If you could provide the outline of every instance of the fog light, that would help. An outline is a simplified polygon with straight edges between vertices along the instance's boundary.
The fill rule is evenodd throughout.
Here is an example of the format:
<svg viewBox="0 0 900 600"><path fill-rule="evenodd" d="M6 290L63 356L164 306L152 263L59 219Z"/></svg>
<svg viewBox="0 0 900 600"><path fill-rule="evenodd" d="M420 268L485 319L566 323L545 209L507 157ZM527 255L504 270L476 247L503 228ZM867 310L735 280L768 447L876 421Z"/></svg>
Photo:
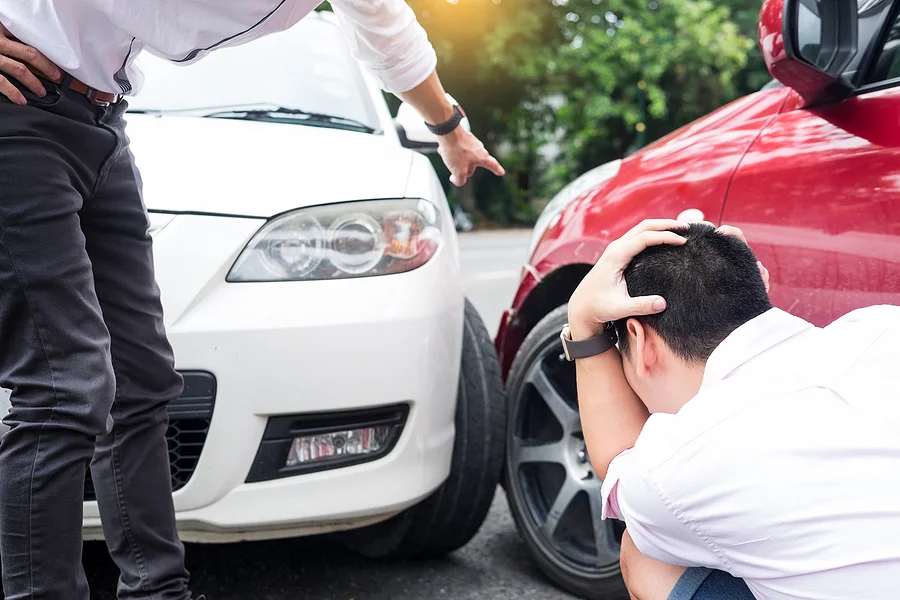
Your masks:
<svg viewBox="0 0 900 600"><path fill-rule="evenodd" d="M293 440L286 462L285 466L290 467L305 465L343 456L362 456L380 452L389 438L391 431L390 427L380 426L299 437Z"/></svg>
<svg viewBox="0 0 900 600"><path fill-rule="evenodd" d="M251 483L346 467L376 460L389 454L397 443L404 428L409 411L409 404L399 404L368 409L323 413L286 415L273 416L269 418L256 458L245 481Z"/></svg>

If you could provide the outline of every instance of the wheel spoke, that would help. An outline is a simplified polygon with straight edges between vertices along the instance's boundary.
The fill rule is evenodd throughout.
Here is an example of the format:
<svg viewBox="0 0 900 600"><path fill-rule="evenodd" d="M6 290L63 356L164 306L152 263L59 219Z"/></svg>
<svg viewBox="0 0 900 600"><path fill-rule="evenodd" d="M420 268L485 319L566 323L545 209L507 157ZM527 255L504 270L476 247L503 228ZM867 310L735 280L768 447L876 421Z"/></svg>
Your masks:
<svg viewBox="0 0 900 600"><path fill-rule="evenodd" d="M544 523L541 529L548 540L552 540L556 530L562 517L569 508L578 492L582 489L580 485L567 475L548 513Z"/></svg>
<svg viewBox="0 0 900 600"><path fill-rule="evenodd" d="M545 463L562 464L564 449L558 441L553 443L534 445L519 445L514 451L514 461L519 464L534 463Z"/></svg>
<svg viewBox="0 0 900 600"><path fill-rule="evenodd" d="M553 384L539 363L532 369L527 381L533 386L564 429L568 433L579 428L579 413L569 405Z"/></svg>
<svg viewBox="0 0 900 600"><path fill-rule="evenodd" d="M616 541L613 519L602 520L602 497L599 488L588 490L595 543L597 566L604 566L619 562L620 544Z"/></svg>

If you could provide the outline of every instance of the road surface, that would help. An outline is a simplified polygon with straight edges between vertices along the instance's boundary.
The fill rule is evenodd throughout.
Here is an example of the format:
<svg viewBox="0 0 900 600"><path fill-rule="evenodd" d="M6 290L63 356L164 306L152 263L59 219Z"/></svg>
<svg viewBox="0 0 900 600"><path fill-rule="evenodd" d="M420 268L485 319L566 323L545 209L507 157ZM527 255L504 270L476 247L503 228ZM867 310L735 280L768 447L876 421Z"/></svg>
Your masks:
<svg viewBox="0 0 900 600"><path fill-rule="evenodd" d="M496 334L502 313L509 307L517 289L522 266L525 262L530 231L516 230L467 234L460 237L461 266L466 294L476 307L484 320L492 336Z"/></svg>
<svg viewBox="0 0 900 600"><path fill-rule="evenodd" d="M386 564L360 558L334 543L320 538L212 546L188 545L187 552L195 592L206 594L209 600L506 600L568 600L573 598L552 586L531 563L510 517L503 492L499 488L490 514L481 531L469 545L444 559L419 562ZM528 241L528 231L475 233L461 236L461 260L467 294L478 309L492 334L496 331L503 310L508 307L515 292ZM94 543L86 546L85 564L96 600L114 600L116 571L102 545Z"/></svg>

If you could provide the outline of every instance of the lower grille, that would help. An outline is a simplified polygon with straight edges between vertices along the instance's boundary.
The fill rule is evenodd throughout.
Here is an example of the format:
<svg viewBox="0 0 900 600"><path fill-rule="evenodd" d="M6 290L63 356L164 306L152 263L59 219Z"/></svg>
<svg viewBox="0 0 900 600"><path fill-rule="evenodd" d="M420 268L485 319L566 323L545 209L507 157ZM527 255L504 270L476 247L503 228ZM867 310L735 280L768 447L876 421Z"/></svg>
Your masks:
<svg viewBox="0 0 900 600"><path fill-rule="evenodd" d="M209 431L216 395L216 380L212 374L201 372L184 372L184 392L168 406L169 426L166 434L168 445L173 491L183 488L194 473ZM89 468L86 474L84 500L91 501L97 499Z"/></svg>

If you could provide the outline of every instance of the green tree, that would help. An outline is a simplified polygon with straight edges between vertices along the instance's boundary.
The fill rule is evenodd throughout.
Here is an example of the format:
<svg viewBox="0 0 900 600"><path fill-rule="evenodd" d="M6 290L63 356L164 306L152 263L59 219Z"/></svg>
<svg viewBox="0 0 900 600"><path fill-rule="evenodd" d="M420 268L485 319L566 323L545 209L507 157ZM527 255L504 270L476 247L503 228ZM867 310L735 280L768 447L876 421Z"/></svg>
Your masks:
<svg viewBox="0 0 900 600"><path fill-rule="evenodd" d="M498 36L488 43L496 63L505 63L515 74L531 79L530 97L553 116L538 121L545 126L543 141L554 140L562 150L556 161L546 169L540 191L547 195L579 173L632 151L641 139L655 139L739 96L738 79L753 43L730 19L729 9L706 0L682 0L675 2L648 0L552 0L550 13L560 32L561 43L538 50L537 55L521 59L521 53L507 51L518 42L515 32L506 39ZM544 65L543 73L535 65Z"/></svg>
<svg viewBox="0 0 900 600"><path fill-rule="evenodd" d="M737 26L739 31L754 42L748 52L748 62L737 79L737 85L741 94L747 94L757 91L771 80L757 43L759 14L761 10L762 0L724 0L721 4L730 8L732 19Z"/></svg>

